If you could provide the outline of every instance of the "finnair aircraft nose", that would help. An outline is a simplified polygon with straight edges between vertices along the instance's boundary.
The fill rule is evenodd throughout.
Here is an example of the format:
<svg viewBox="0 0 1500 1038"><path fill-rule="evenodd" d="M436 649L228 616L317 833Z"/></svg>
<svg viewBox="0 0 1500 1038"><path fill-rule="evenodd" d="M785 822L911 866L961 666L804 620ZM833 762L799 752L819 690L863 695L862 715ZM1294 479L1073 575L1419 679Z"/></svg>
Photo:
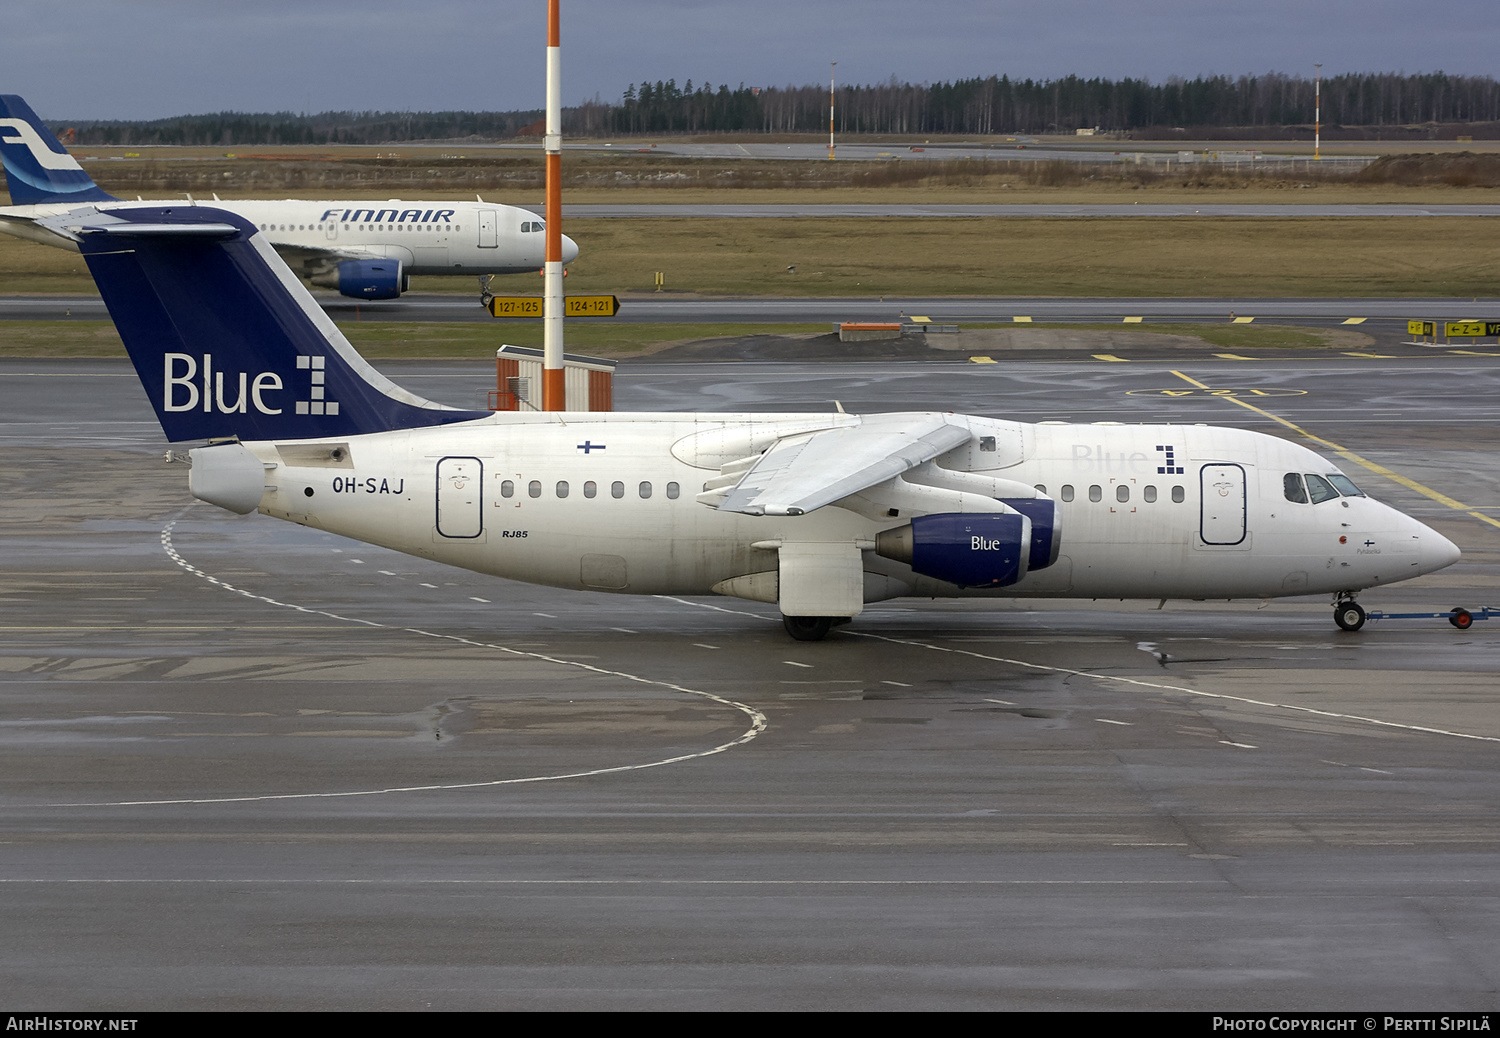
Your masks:
<svg viewBox="0 0 1500 1038"><path fill-rule="evenodd" d="M1423 524L1418 524L1420 530L1419 539L1419 571L1424 574L1439 570L1458 562L1462 553L1452 541Z"/></svg>
<svg viewBox="0 0 1500 1038"><path fill-rule="evenodd" d="M562 262L565 264L569 263L576 259L579 254L579 248L575 241L565 234L560 237L562 237Z"/></svg>

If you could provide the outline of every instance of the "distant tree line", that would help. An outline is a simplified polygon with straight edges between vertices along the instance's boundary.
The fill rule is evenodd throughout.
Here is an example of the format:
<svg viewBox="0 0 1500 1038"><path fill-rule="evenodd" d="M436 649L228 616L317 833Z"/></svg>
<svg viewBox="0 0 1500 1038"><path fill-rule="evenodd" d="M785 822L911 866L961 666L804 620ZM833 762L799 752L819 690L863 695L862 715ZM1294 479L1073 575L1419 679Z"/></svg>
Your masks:
<svg viewBox="0 0 1500 1038"><path fill-rule="evenodd" d="M1120 133L1152 127L1266 127L1313 123L1315 115L1314 79L1274 73L1260 76L1175 78L1156 84L1140 79L1105 80L1070 76L1052 80L1016 80L1001 76L917 85L892 80L878 85L837 87L834 93L835 127L841 133L911 134L928 133L974 134L1066 132L1085 127ZM636 133L722 131L779 132L822 132L828 128L829 91L821 86L754 88L686 84L681 88L671 80L630 86L618 104L577 119L592 132ZM1340 74L1321 81L1323 123L1371 126L1500 121L1500 84L1490 77L1386 74Z"/></svg>
<svg viewBox="0 0 1500 1038"><path fill-rule="evenodd" d="M1314 120L1314 79L1273 73L1259 76L1111 80L1070 76L1052 80L1012 79L1005 75L917 85L891 80L882 84L838 87L834 93L836 129L841 134L990 134L1068 132L1081 127L1128 134L1178 127L1195 129L1265 128L1310 125ZM499 139L540 132L538 110L501 112L328 112L315 115L223 113L140 122L88 121L74 123L78 144L223 146L317 144L380 144L424 140ZM820 133L828 129L828 90L823 86L736 87L669 80L631 84L617 104L594 101L564 111L564 133L579 136L722 132L759 133ZM1325 126L1385 127L1500 122L1500 83L1488 77L1438 74L1341 74L1321 80L1322 121Z"/></svg>
<svg viewBox="0 0 1500 1038"><path fill-rule="evenodd" d="M220 113L137 122L125 121L84 121L55 124L53 128L74 127L79 145L173 145L217 147L259 145L382 144L417 140L492 139L515 137L543 116L541 110L500 112L326 112L313 115L290 113Z"/></svg>

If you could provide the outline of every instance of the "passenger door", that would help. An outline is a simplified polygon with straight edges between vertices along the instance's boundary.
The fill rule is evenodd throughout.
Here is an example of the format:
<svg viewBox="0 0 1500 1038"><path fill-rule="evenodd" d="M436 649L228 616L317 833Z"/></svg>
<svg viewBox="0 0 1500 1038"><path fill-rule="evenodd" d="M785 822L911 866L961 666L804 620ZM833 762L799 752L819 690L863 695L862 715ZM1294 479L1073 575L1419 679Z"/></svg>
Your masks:
<svg viewBox="0 0 1500 1038"><path fill-rule="evenodd" d="M482 475L482 462L476 457L444 457L437 464L436 525L439 535L446 538L475 539L482 534L482 509L481 505Z"/></svg>
<svg viewBox="0 0 1500 1038"><path fill-rule="evenodd" d="M1246 539L1246 473L1241 465L1229 463L1213 463L1202 466L1200 474L1201 516L1200 535L1203 543L1213 545L1238 545Z"/></svg>

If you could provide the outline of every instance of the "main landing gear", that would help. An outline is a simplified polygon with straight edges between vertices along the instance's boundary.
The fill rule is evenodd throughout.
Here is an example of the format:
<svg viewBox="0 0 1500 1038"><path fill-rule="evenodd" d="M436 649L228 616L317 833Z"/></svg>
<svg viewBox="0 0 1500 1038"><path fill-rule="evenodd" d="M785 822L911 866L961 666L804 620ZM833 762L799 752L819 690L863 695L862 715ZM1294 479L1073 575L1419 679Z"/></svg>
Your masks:
<svg viewBox="0 0 1500 1038"><path fill-rule="evenodd" d="M1334 608L1334 620L1338 627L1345 631L1353 632L1362 629L1367 619L1367 612L1351 597L1340 597Z"/></svg>
<svg viewBox="0 0 1500 1038"><path fill-rule="evenodd" d="M832 627L850 622L850 617L807 617L782 615L785 631L794 639L800 641L819 641L824 639Z"/></svg>

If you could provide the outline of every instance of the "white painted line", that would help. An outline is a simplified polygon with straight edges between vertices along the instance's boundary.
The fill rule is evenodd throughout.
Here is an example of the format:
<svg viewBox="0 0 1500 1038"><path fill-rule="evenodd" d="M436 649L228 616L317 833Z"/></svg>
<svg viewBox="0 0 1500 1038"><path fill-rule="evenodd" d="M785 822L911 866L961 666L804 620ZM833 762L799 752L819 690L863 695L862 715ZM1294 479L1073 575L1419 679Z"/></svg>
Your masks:
<svg viewBox="0 0 1500 1038"><path fill-rule="evenodd" d="M988 698L982 701L1002 705L1012 706L1017 705L1010 701L999 700L999 699Z"/></svg>
<svg viewBox="0 0 1500 1038"><path fill-rule="evenodd" d="M435 589L438 586L430 583L423 582L419 586Z"/></svg>
<svg viewBox="0 0 1500 1038"><path fill-rule="evenodd" d="M1095 720L1101 723L1123 726L1133 726L1133 723L1104 718L1095 718Z"/></svg>
<svg viewBox="0 0 1500 1038"><path fill-rule="evenodd" d="M700 647L708 649L717 649L721 647L705 643L693 643L695 647Z"/></svg>
<svg viewBox="0 0 1500 1038"><path fill-rule="evenodd" d="M1259 747L1254 745L1241 743L1228 740L1219 740L1220 744L1240 748L1254 749Z"/></svg>
<svg viewBox="0 0 1500 1038"><path fill-rule="evenodd" d="M785 664L808 669L813 669L813 665L811 665L794 661L787 660L782 662Z"/></svg>
<svg viewBox="0 0 1500 1038"><path fill-rule="evenodd" d="M564 773L462 783L449 783L354 790L92 803L57 804L53 807L82 807L153 806L339 798L494 787L591 777L666 766L718 754L751 741L767 729L768 719L757 709L713 693L577 661L412 627L400 627L285 602L231 585L189 563L173 546L172 530L178 520L171 520L163 527L160 538L163 549L176 564L190 574L233 593L277 607L357 625L395 631L492 650L516 657L531 659L700 697L746 714L752 725L737 738L704 750L648 762Z"/></svg>
<svg viewBox="0 0 1500 1038"><path fill-rule="evenodd" d="M482 603L490 604L490 600L477 596L469 596L471 600Z"/></svg>
<svg viewBox="0 0 1500 1038"><path fill-rule="evenodd" d="M547 618L556 618L555 614L549 614L542 612L534 612L533 615L539 616Z"/></svg>
<svg viewBox="0 0 1500 1038"><path fill-rule="evenodd" d="M382 575L393 576L397 576L393 571L379 570L381 571L377 571Z"/></svg>
<svg viewBox="0 0 1500 1038"><path fill-rule="evenodd" d="M637 631L620 627L611 627L609 629L617 632L631 634L639 633Z"/></svg>
<svg viewBox="0 0 1500 1038"><path fill-rule="evenodd" d="M1341 720L1354 721L1387 728L1500 744L1500 738L1431 727L1407 724L1359 715L1347 714L1294 704L1272 702L1121 676L1097 673L990 655L971 650L938 645L910 639L896 638L863 631L844 631L847 635L977 658L1042 672L1062 674L1104 682L1111 682L1164 693L1211 699ZM754 613L667 596L660 595L655 597L692 607L710 609L770 621L774 618ZM984 700L988 702L1005 702L997 700Z"/></svg>
<svg viewBox="0 0 1500 1038"><path fill-rule="evenodd" d="M910 684L891 680L884 680L880 683L900 687L914 687Z"/></svg>

